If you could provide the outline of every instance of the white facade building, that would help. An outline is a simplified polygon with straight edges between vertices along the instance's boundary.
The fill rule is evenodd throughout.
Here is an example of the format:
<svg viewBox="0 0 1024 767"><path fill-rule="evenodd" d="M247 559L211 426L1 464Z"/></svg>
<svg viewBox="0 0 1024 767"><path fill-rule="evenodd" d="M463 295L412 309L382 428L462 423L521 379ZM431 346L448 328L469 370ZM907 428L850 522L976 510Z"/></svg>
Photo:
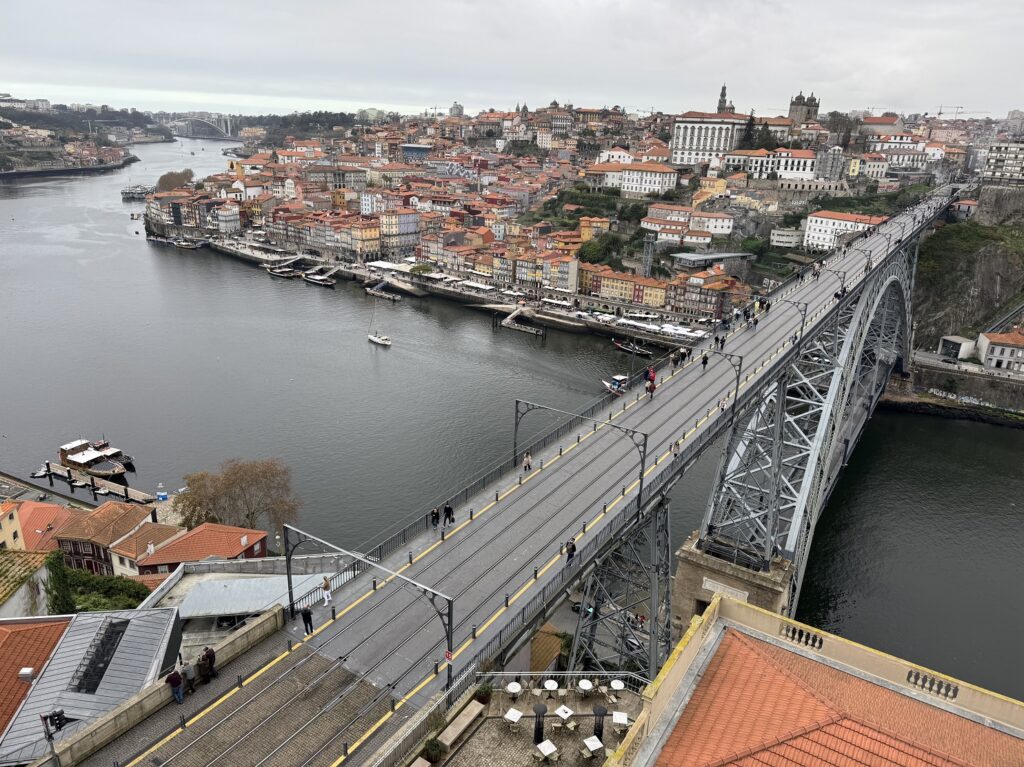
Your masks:
<svg viewBox="0 0 1024 767"><path fill-rule="evenodd" d="M710 113L689 111L677 118L673 132L670 147L672 151L671 157L674 164L691 166L709 162L714 158L719 158L736 147L748 120L746 116L730 112Z"/></svg>
<svg viewBox="0 0 1024 767"><path fill-rule="evenodd" d="M722 165L726 170L747 172L753 179L766 179L772 177L789 180L810 180L814 178L817 159L815 153L811 150L781 148L773 151L763 149L751 150L731 150L722 156Z"/></svg>
<svg viewBox="0 0 1024 767"><path fill-rule="evenodd" d="M608 162L617 163L633 163L634 157L630 151L617 146L601 152L598 157L598 163L604 163Z"/></svg>
<svg viewBox="0 0 1024 767"><path fill-rule="evenodd" d="M709 212L701 213L696 212L692 214L690 221L690 227L694 230L707 232L715 236L726 236L732 233L734 220L730 214Z"/></svg>
<svg viewBox="0 0 1024 767"><path fill-rule="evenodd" d="M677 173L672 167L658 163L630 163L622 165L620 173L620 187L623 197L639 198L652 194L660 194L676 187Z"/></svg>
<svg viewBox="0 0 1024 767"><path fill-rule="evenodd" d="M812 214L808 217L804 234L804 249L813 252L825 252L833 249L842 235L862 231L875 226L888 219L884 216L872 216L822 210Z"/></svg>
<svg viewBox="0 0 1024 767"><path fill-rule="evenodd" d="M995 370L1003 370L1024 374L1024 330L1017 328L1007 333L983 333L979 335L977 346L978 355L984 367Z"/></svg>

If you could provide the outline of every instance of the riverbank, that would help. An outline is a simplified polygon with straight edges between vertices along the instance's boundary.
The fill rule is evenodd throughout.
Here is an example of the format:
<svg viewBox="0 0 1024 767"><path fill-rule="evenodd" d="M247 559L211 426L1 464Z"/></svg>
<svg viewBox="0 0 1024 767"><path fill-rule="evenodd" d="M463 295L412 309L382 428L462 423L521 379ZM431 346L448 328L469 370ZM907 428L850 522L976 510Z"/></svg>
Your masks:
<svg viewBox="0 0 1024 767"><path fill-rule="evenodd" d="M879 400L878 407L884 410L936 416L1024 429L1024 412L1016 412L982 404L977 404L956 399L951 395L944 397L928 391L893 391L891 385Z"/></svg>
<svg viewBox="0 0 1024 767"><path fill-rule="evenodd" d="M117 163L111 163L89 166L54 168L27 168L11 171L0 171L0 180L38 176L88 175L121 169L135 162L139 162L139 158L134 155L129 155Z"/></svg>

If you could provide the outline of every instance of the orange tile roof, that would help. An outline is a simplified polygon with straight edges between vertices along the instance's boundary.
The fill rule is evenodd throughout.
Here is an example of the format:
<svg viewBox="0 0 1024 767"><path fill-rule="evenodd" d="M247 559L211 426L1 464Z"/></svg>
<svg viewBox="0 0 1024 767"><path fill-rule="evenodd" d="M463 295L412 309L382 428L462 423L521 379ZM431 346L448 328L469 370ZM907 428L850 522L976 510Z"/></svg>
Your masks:
<svg viewBox="0 0 1024 767"><path fill-rule="evenodd" d="M151 516L152 508L112 501L108 501L85 516L73 516L53 534L58 539L69 539L89 541L105 547L128 533Z"/></svg>
<svg viewBox="0 0 1024 767"><path fill-rule="evenodd" d="M1024 331L1019 329L1006 333L984 333L983 335L992 343L1003 346L1024 347Z"/></svg>
<svg viewBox="0 0 1024 767"><path fill-rule="evenodd" d="M114 545L110 547L111 552L136 560L146 552L148 544L152 543L157 547L180 533L184 532L185 528L175 525L171 525L149 522L145 522L137 530L120 540Z"/></svg>
<svg viewBox="0 0 1024 767"><path fill-rule="evenodd" d="M203 523L187 533L156 550L154 554L141 557L138 561L139 566L152 566L202 560L211 557L230 559L238 556L256 542L264 539L268 535L264 531L211 523ZM240 539L247 535L247 542L243 545Z"/></svg>
<svg viewBox="0 0 1024 767"><path fill-rule="evenodd" d="M656 767L753 767L761 765L789 765L805 767L861 767L865 765L903 767L1005 767L1022 764L1024 742L1012 736L763 641L729 627L659 756Z"/></svg>
<svg viewBox="0 0 1024 767"><path fill-rule="evenodd" d="M0 623L0 732L4 731L30 690L30 684L19 680L17 675L22 667L30 667L39 672L46 662L65 631L69 619L40 622Z"/></svg>
<svg viewBox="0 0 1024 767"><path fill-rule="evenodd" d="M55 504L32 501L22 501L17 506L17 515L22 535L22 540L26 551L48 551L58 548L58 544L53 538L55 532L73 516L87 516L89 511L69 508Z"/></svg>
<svg viewBox="0 0 1024 767"><path fill-rule="evenodd" d="M812 217L816 217L858 223L873 226L888 220L886 216L874 216L824 210L820 210L811 214Z"/></svg>

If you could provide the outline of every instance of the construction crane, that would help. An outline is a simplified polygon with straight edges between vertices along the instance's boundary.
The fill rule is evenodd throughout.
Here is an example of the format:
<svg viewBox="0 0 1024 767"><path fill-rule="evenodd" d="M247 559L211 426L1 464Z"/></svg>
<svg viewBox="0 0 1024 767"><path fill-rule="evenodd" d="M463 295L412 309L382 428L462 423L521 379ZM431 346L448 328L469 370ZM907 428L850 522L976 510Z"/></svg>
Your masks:
<svg viewBox="0 0 1024 767"><path fill-rule="evenodd" d="M944 111L947 107L956 110L956 115L958 115L960 111L964 109L964 106L940 105L936 117L940 119L943 115ZM956 117L953 118L956 119Z"/></svg>

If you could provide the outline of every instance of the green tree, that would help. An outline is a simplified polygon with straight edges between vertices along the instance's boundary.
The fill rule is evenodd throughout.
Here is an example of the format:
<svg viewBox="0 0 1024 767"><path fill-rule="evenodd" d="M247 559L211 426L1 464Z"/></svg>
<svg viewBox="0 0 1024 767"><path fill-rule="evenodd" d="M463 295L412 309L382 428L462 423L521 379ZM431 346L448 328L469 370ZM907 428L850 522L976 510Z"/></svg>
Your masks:
<svg viewBox="0 0 1024 767"><path fill-rule="evenodd" d="M192 181L194 174L191 169L184 169L181 171L174 171L165 173L159 177L156 187L158 192L170 191L184 186Z"/></svg>
<svg viewBox="0 0 1024 767"><path fill-rule="evenodd" d="M762 124L758 130L755 142L758 149L773 150L778 147L778 143L769 128L767 124Z"/></svg>
<svg viewBox="0 0 1024 767"><path fill-rule="evenodd" d="M751 112L740 138L738 146L739 149L753 149L755 146L755 122L753 112Z"/></svg>
<svg viewBox="0 0 1024 767"><path fill-rule="evenodd" d="M741 249L746 252L759 256L765 255L768 251L769 245L767 241L761 238L754 236L745 237L741 244Z"/></svg>
<svg viewBox="0 0 1024 767"><path fill-rule="evenodd" d="M285 523L295 521L299 504L292 494L290 469L284 462L274 459L244 461L232 458L222 464L220 473L198 472L184 476L187 488L175 497L174 508L179 513L184 524L190 529L204 522L214 522L256 529L277 530Z"/></svg>
<svg viewBox="0 0 1024 767"><path fill-rule="evenodd" d="M52 615L65 615L75 612L75 602L71 593L68 571L62 551L56 550L47 555L46 566L48 574L45 590L47 598L48 613Z"/></svg>
<svg viewBox="0 0 1024 767"><path fill-rule="evenodd" d="M418 275L428 274L432 272L435 268L430 264L424 263L420 263L413 266L410 271L411 274Z"/></svg>

